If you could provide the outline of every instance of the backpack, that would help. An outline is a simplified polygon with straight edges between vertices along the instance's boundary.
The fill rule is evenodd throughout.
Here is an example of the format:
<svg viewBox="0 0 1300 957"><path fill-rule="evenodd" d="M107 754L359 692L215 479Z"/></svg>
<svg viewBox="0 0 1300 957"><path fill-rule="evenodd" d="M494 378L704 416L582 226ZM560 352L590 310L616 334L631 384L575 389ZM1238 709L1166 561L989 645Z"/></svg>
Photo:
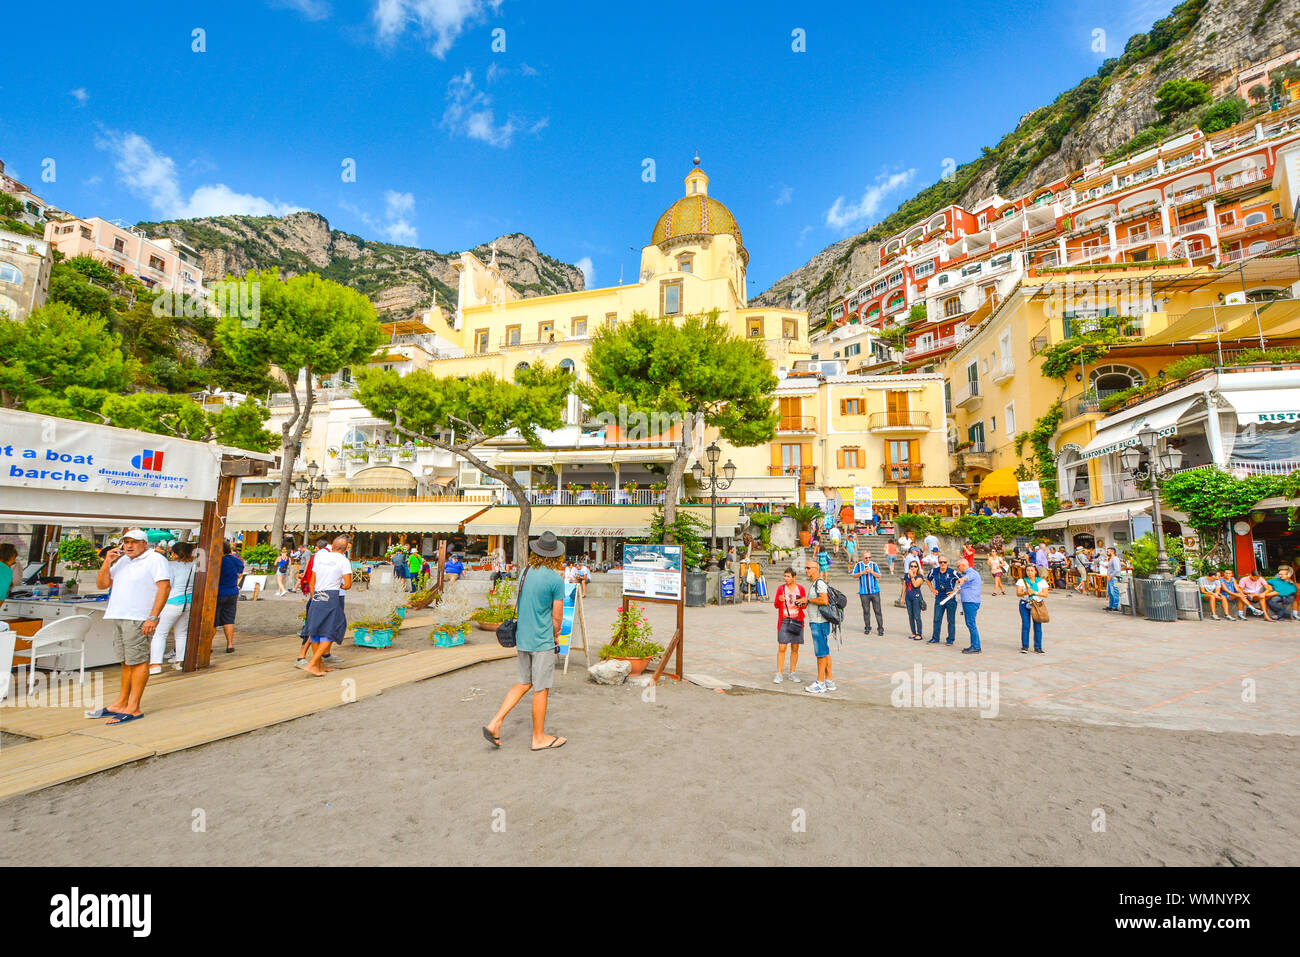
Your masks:
<svg viewBox="0 0 1300 957"><path fill-rule="evenodd" d="M847 596L823 579L821 580L826 586L827 604L816 606L823 620L830 625L830 632L842 643L840 627L844 619L844 610L847 605Z"/></svg>

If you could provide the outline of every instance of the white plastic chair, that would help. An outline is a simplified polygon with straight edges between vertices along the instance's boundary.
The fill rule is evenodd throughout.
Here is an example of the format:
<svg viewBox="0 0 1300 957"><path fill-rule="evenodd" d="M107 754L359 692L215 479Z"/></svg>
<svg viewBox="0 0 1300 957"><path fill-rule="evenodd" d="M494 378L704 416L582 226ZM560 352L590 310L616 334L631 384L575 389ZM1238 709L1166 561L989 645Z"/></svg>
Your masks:
<svg viewBox="0 0 1300 957"><path fill-rule="evenodd" d="M4 624L0 622L0 701L4 700L8 694L12 678L13 659L17 635Z"/></svg>
<svg viewBox="0 0 1300 957"><path fill-rule="evenodd" d="M44 626L31 637L31 649L21 652L30 657L28 673L28 692L30 696L34 685L37 657L52 657L79 650L81 656L79 682L84 684L85 652L85 639L94 620L91 615L79 615L59 619Z"/></svg>

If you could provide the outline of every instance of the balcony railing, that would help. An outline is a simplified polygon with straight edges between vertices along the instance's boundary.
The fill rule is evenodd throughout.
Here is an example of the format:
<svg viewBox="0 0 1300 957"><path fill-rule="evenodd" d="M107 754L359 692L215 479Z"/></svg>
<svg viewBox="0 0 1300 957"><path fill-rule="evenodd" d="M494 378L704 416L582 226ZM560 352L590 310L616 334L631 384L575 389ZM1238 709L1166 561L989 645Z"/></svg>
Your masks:
<svg viewBox="0 0 1300 957"><path fill-rule="evenodd" d="M770 466L768 475L775 476L785 476L792 475L797 477L801 484L808 485L815 484L816 466Z"/></svg>
<svg viewBox="0 0 1300 957"><path fill-rule="evenodd" d="M1085 414L1096 413L1100 411L1100 397L1094 390L1069 397L1063 403L1064 408L1063 421L1069 420Z"/></svg>
<svg viewBox="0 0 1300 957"><path fill-rule="evenodd" d="M959 386L955 392L954 401L956 405L960 406L980 400L980 389L978 380L967 380Z"/></svg>
<svg viewBox="0 0 1300 957"><path fill-rule="evenodd" d="M929 430L931 423L930 414L926 411L894 411L874 412L869 415L868 428L873 431L884 430Z"/></svg>
<svg viewBox="0 0 1300 957"><path fill-rule="evenodd" d="M664 504L666 492L647 489L638 489L630 491L622 489L613 489L603 492L597 492L587 489L574 493L565 488L552 491L529 490L527 494L531 505L659 505ZM510 505L517 504L514 495L506 489L499 489L497 495L500 504ZM726 493L719 490L718 497L723 498Z"/></svg>
<svg viewBox="0 0 1300 957"><path fill-rule="evenodd" d="M1208 225L1208 219L1203 218L1190 222L1179 224L1176 231L1178 235L1185 235L1190 233L1207 229Z"/></svg>
<svg viewBox="0 0 1300 957"><path fill-rule="evenodd" d="M777 432L805 432L816 431L816 421L814 417L789 416L782 416L779 421L777 427Z"/></svg>
<svg viewBox="0 0 1300 957"><path fill-rule="evenodd" d="M993 365L990 370L990 377L992 382L996 383L1015 375L1016 369L1014 362L1008 358L1000 362Z"/></svg>
<svg viewBox="0 0 1300 957"><path fill-rule="evenodd" d="M1244 473L1248 475L1269 475L1286 476L1300 469L1300 460L1293 459L1274 461L1230 461L1223 467L1223 471ZM1214 464L1202 464L1177 470L1181 472L1188 472L1216 468Z"/></svg>
<svg viewBox="0 0 1300 957"><path fill-rule="evenodd" d="M883 479L885 483L904 484L920 483L922 479L923 465L907 463L882 464Z"/></svg>

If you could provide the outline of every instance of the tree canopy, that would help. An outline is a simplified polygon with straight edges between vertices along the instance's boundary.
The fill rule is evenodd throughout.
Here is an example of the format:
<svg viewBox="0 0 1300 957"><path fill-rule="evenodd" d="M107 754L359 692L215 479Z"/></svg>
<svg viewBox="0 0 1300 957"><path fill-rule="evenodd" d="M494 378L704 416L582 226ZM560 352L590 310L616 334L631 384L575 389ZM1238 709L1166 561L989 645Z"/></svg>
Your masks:
<svg viewBox="0 0 1300 957"><path fill-rule="evenodd" d="M57 396L74 386L122 391L134 381L139 369L138 362L123 355L120 338L109 329L107 321L101 316L87 315L64 303L49 303L31 312L23 322L0 315L0 353L5 360L0 369L0 404L7 408L20 408L43 396Z"/></svg>

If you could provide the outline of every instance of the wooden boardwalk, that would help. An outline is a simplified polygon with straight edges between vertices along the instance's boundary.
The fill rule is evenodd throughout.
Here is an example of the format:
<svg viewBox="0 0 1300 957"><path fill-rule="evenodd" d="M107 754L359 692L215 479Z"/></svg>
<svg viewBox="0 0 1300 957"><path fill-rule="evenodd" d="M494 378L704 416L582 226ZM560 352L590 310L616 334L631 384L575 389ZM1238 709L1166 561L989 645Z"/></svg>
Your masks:
<svg viewBox="0 0 1300 957"><path fill-rule="evenodd" d="M515 650L500 648L488 633L476 633L468 644L453 648L371 649L346 644L341 650L347 661L324 678L315 678L292 666L293 638L239 636L236 655L228 655L214 649L212 668L190 674L170 671L151 677L145 692L142 719L119 726L84 718L84 707L0 707L0 730L29 740L0 747L0 801L151 757L197 746L356 701L394 687L443 674L481 662L512 657ZM120 670L115 666L103 669L103 703L114 701L120 688ZM406 624L418 626L423 622L413 619Z"/></svg>

